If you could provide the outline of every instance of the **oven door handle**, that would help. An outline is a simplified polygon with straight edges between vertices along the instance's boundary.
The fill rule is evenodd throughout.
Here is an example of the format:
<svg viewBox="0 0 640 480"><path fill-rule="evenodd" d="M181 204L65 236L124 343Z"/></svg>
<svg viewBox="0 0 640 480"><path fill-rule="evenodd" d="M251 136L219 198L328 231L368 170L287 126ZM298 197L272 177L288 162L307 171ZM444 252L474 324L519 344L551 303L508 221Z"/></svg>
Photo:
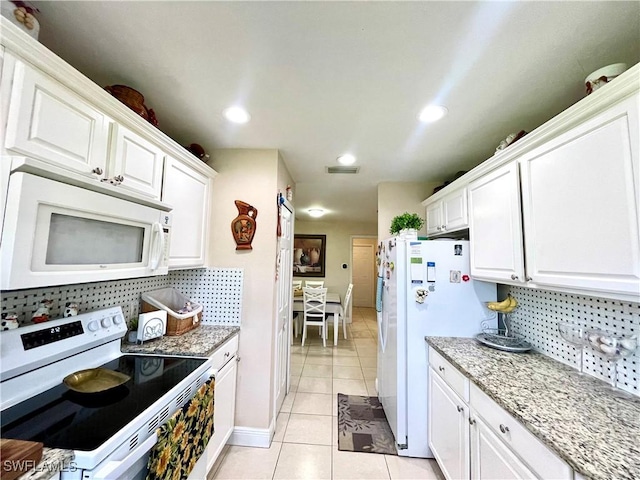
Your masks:
<svg viewBox="0 0 640 480"><path fill-rule="evenodd" d="M130 467L142 458L156 444L158 439L157 434L155 432L141 444L133 450L122 460L110 461L107 462L94 472L92 479L95 480L108 480L124 478L124 475Z"/></svg>

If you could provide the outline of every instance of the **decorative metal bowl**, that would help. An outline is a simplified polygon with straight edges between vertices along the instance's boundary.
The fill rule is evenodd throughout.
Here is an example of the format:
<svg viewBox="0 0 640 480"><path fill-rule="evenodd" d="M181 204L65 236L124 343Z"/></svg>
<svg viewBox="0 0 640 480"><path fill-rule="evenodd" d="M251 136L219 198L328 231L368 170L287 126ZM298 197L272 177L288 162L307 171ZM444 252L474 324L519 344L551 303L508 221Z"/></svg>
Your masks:
<svg viewBox="0 0 640 480"><path fill-rule="evenodd" d="M101 368L94 368L75 372L67 376L63 379L63 383L70 389L76 392L83 393L96 393L105 391L119 386L127 382L131 377L122 373L107 369Z"/></svg>

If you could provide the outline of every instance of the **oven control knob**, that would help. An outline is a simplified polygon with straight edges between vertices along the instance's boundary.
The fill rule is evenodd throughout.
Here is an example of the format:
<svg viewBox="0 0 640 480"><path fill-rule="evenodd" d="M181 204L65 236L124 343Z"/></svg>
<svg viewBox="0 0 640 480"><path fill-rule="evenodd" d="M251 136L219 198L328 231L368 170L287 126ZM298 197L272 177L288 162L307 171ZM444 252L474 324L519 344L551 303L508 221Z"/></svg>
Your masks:
<svg viewBox="0 0 640 480"><path fill-rule="evenodd" d="M97 331L99 328L98 322L96 321L90 321L88 325L88 329L93 332Z"/></svg>
<svg viewBox="0 0 640 480"><path fill-rule="evenodd" d="M107 328L111 326L112 324L111 319L109 318L103 318L100 323L101 323L102 327Z"/></svg>
<svg viewBox="0 0 640 480"><path fill-rule="evenodd" d="M119 315L114 315L112 318L113 323L114 325L118 325L122 323L123 321L122 317Z"/></svg>

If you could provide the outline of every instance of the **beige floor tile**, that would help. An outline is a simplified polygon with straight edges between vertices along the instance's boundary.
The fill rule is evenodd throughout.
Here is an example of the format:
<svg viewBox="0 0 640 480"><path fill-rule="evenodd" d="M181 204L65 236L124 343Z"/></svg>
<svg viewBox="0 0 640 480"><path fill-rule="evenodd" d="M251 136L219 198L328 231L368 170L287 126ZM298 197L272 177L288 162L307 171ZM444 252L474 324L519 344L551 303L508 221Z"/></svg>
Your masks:
<svg viewBox="0 0 640 480"><path fill-rule="evenodd" d="M332 406L332 415L333 417L337 417L338 415L338 409L337 394L335 395L333 395Z"/></svg>
<svg viewBox="0 0 640 480"><path fill-rule="evenodd" d="M296 385L291 384L290 386L289 393L293 393L297 392L298 387L296 383ZM298 378L300 378L299 376Z"/></svg>
<svg viewBox="0 0 640 480"><path fill-rule="evenodd" d="M374 348L376 347L376 343L372 336L370 334L368 337L364 338L355 338L354 341L355 345L358 350L362 348L363 347L369 347Z"/></svg>
<svg viewBox="0 0 640 480"><path fill-rule="evenodd" d="M321 355L323 355L331 357L333 356L333 348L328 347L324 348L321 344L318 346L313 346L309 347L309 349L308 354Z"/></svg>
<svg viewBox="0 0 640 480"><path fill-rule="evenodd" d="M339 348L341 347L337 348L336 347L334 354L334 358L336 357L351 356L358 356L358 353L355 347L347 347Z"/></svg>
<svg viewBox="0 0 640 480"><path fill-rule="evenodd" d="M278 414L276 423L275 432L272 442L282 442L284 437L284 433L286 429L289 420L290 414L286 412L282 412Z"/></svg>
<svg viewBox="0 0 640 480"><path fill-rule="evenodd" d="M323 378L331 377L333 372L333 368L332 364L326 365L319 365L305 364L301 374L302 377L325 377Z"/></svg>
<svg viewBox="0 0 640 480"><path fill-rule="evenodd" d="M294 414L290 417L284 439L284 443L297 443L321 445L331 445L332 439L332 425L334 422L334 416Z"/></svg>
<svg viewBox="0 0 640 480"><path fill-rule="evenodd" d="M362 370L365 380L368 380L375 379L377 375L377 368L373 367L362 367Z"/></svg>
<svg viewBox="0 0 640 480"><path fill-rule="evenodd" d="M375 383L375 379L365 379L365 384L369 393L370 396L377 396L377 392Z"/></svg>
<svg viewBox="0 0 640 480"><path fill-rule="evenodd" d="M311 393L315 393L332 394L332 378L310 377L301 377L300 382L297 388L297 392Z"/></svg>
<svg viewBox="0 0 640 480"><path fill-rule="evenodd" d="M373 335L369 329L365 327L365 328L361 330L357 330L352 332L352 337L357 344L357 340L362 339L373 339Z"/></svg>
<svg viewBox="0 0 640 480"><path fill-rule="evenodd" d="M215 475L214 478L219 480L228 479L271 479L275 472L281 450L282 443L278 442L272 442L270 448L259 448L232 446L229 449Z"/></svg>
<svg viewBox="0 0 640 480"><path fill-rule="evenodd" d="M390 475L390 478L394 480L412 480L416 479L439 480L444 480L444 477L435 460L395 456L396 455L384 455Z"/></svg>
<svg viewBox="0 0 640 480"><path fill-rule="evenodd" d="M332 478L335 480L346 480L367 479L365 480L383 479L387 480L390 478L385 460L385 456L380 454L363 453L342 451L333 451L332 462Z"/></svg>
<svg viewBox="0 0 640 480"><path fill-rule="evenodd" d="M372 368L377 368L377 357L375 356L364 356L360 355L359 357L360 363L361 366L365 368L369 367Z"/></svg>
<svg viewBox="0 0 640 480"><path fill-rule="evenodd" d="M332 430L332 444L334 447L334 452L337 448L338 444L338 431L337 422L337 415L333 417Z"/></svg>
<svg viewBox="0 0 640 480"><path fill-rule="evenodd" d="M332 356L315 354L316 353L311 353L306 356L306 361L305 365L332 365Z"/></svg>
<svg viewBox="0 0 640 480"><path fill-rule="evenodd" d="M359 395L368 396L368 392L364 380L340 379L333 379L333 391L334 395L341 393L348 395Z"/></svg>
<svg viewBox="0 0 640 480"><path fill-rule="evenodd" d="M306 354L309 348L308 346L304 346L304 347L300 345L300 339L296 340L294 339L293 345L291 347L291 353L301 353Z"/></svg>
<svg viewBox="0 0 640 480"><path fill-rule="evenodd" d="M298 365L292 364L291 367L291 375L294 376L300 376L303 368L303 365Z"/></svg>
<svg viewBox="0 0 640 480"><path fill-rule="evenodd" d="M280 412L284 412L287 413L291 412L292 407L297 393L291 392L285 397L285 398L281 407Z"/></svg>
<svg viewBox="0 0 640 480"><path fill-rule="evenodd" d="M364 322L360 321L361 322L356 322L351 324L350 328L352 332L361 331L368 331L368 327Z"/></svg>
<svg viewBox="0 0 640 480"><path fill-rule="evenodd" d="M306 354L298 353L291 353L290 358L291 356L291 365L303 365L307 356Z"/></svg>
<svg viewBox="0 0 640 480"><path fill-rule="evenodd" d="M345 379L364 380L363 372L361 367L341 366L335 366L333 370L333 379Z"/></svg>
<svg viewBox="0 0 640 480"><path fill-rule="evenodd" d="M332 447L323 445L310 445L286 443L282 447L273 479L331 479L331 467Z"/></svg>
<svg viewBox="0 0 640 480"><path fill-rule="evenodd" d="M361 366L358 356L334 356L332 360L333 360L334 370L336 366Z"/></svg>
<svg viewBox="0 0 640 480"><path fill-rule="evenodd" d="M361 347L357 347L357 351L359 356L363 356L376 357L377 355L377 347L373 346L363 346Z"/></svg>
<svg viewBox="0 0 640 480"><path fill-rule="evenodd" d="M300 375L294 375L292 374L290 378L290 385L295 386L297 386L299 382L300 378Z"/></svg>
<svg viewBox="0 0 640 480"><path fill-rule="evenodd" d="M334 395L311 393L304 393L300 392L297 393L291 409L291 413L318 415L331 415L332 411L332 400L334 399Z"/></svg>

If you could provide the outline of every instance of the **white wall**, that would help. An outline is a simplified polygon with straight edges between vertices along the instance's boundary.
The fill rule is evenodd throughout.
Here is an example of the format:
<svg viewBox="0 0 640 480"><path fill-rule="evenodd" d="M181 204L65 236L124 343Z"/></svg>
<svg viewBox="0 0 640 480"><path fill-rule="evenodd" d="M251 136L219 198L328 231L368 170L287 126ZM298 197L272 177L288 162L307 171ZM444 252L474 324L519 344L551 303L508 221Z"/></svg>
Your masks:
<svg viewBox="0 0 640 480"><path fill-rule="evenodd" d="M383 182L378 185L378 239L383 239L390 236L389 230L393 217L403 214L404 212L417 213L421 218L425 219L425 208L420 203L430 196L431 196L435 187L441 184L441 182ZM426 235L426 230L424 227L417 233L422 236Z"/></svg>
<svg viewBox="0 0 640 480"><path fill-rule="evenodd" d="M277 150L222 149L214 151L209 163L219 174L214 181L211 236L209 255L211 266L244 268L244 284L239 353L241 360L239 364L235 421L236 427L267 429L272 421L272 391L274 380L274 348L275 274L277 207L277 192L284 189L292 180ZM232 220L239 214L233 200L241 200L252 205L258 210L256 233L252 243L253 250L237 251L230 227Z"/></svg>
<svg viewBox="0 0 640 480"><path fill-rule="evenodd" d="M327 221L308 221L295 219L295 234L326 234L326 267L325 286L330 290L344 294L350 282L351 276L351 240L352 236L376 235L377 228L376 224L366 223L335 223ZM293 277L297 280L314 279L321 279L318 277ZM348 269L341 268L343 263L347 263Z"/></svg>

